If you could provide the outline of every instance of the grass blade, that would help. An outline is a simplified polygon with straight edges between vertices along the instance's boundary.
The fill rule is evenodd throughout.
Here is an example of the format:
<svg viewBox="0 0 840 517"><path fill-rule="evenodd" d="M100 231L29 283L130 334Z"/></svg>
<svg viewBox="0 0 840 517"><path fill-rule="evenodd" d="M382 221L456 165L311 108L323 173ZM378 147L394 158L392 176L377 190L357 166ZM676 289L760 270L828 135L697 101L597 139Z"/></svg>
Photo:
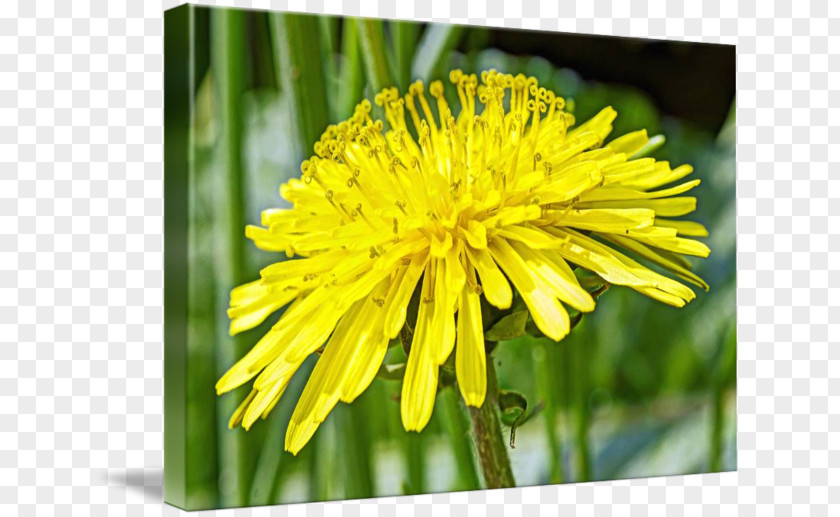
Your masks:
<svg viewBox="0 0 840 517"><path fill-rule="evenodd" d="M590 413L589 408L589 364L588 359L592 348L596 343L588 329L588 323L585 318L571 336L567 344L571 357L572 381L574 388L575 436L577 468L577 482L586 482L592 480L591 457L589 442Z"/></svg>
<svg viewBox="0 0 840 517"><path fill-rule="evenodd" d="M426 492L426 484L425 480L426 472L426 450L424 436L411 432L406 432L404 438L405 449L408 479L404 482L403 491L405 495L414 495L421 494Z"/></svg>
<svg viewBox="0 0 840 517"><path fill-rule="evenodd" d="M443 74L442 68L450 51L460 42L461 37L464 33L464 27L456 25L430 24L424 32L416 51L411 75L426 82Z"/></svg>
<svg viewBox="0 0 840 517"><path fill-rule="evenodd" d="M540 395L544 402L543 418L549 454L549 482L553 484L564 483L563 463L562 438L557 436L558 406L558 387L555 380L559 378L554 372L558 357L557 344L547 340L542 340L534 345L533 355L537 370L537 382Z"/></svg>
<svg viewBox="0 0 840 517"><path fill-rule="evenodd" d="M395 85L386 49L383 24L381 20L375 19L357 19L360 43L368 82L376 94L383 89Z"/></svg>
<svg viewBox="0 0 840 517"><path fill-rule="evenodd" d="M336 114L336 119L345 119L352 115L355 105L362 100L364 84L364 67L360 50L359 39L359 26L360 20L347 18L343 24L341 51L342 59L338 82L340 86L339 99Z"/></svg>
<svg viewBox="0 0 840 517"><path fill-rule="evenodd" d="M394 21L389 23L393 42L393 52L395 64L397 82L401 91L406 92L412 78L412 63L415 49L417 48L417 37L420 27L419 23L400 21Z"/></svg>
<svg viewBox="0 0 840 517"><path fill-rule="evenodd" d="M323 73L325 79L326 91L334 91L341 85L338 83L339 77L338 47L339 43L338 35L339 33L339 18L331 16L318 16L317 19L319 27L319 32L321 47L323 53L322 62ZM328 96L328 109L330 121L337 119L338 100L335 96Z"/></svg>
<svg viewBox="0 0 840 517"><path fill-rule="evenodd" d="M734 321L728 331L719 356L712 381L712 415L710 433L709 459L708 464L710 472L719 472L723 470L723 455L724 429L726 414L726 390L736 377L737 341L736 326Z"/></svg>
<svg viewBox="0 0 840 517"><path fill-rule="evenodd" d="M214 172L218 183L215 187L216 205L223 208L215 222L216 264L216 314L223 314L227 307L230 290L243 282L244 246L244 215L242 149L242 94L245 87L244 55L246 12L232 9L217 9L211 13L211 63L216 90L215 103L220 134L217 149L221 170ZM219 502L223 507L247 505L254 457L251 445L255 437L247 437L244 432L227 430L227 420L250 388L244 386L218 399L217 412L220 474L219 479ZM221 376L234 362L246 353L249 343L241 336L229 337L227 318L217 318L216 333L217 352L216 356L217 376Z"/></svg>
<svg viewBox="0 0 840 517"><path fill-rule="evenodd" d="M351 406L343 405L335 409L340 419L345 442L352 441L352 445L343 449L342 457L344 464L344 499L356 499L374 496L373 445L371 433L369 428L367 407L362 399L358 399Z"/></svg>
<svg viewBox="0 0 840 517"><path fill-rule="evenodd" d="M320 39L311 35L318 34L319 26L318 17L313 16L278 12L270 15L273 42L278 62L275 69L284 94L290 97L293 125L297 129L297 133L293 135L298 156L295 161L300 162L312 153L312 147L326 128L329 118L326 85L322 63L323 58Z"/></svg>
<svg viewBox="0 0 840 517"><path fill-rule="evenodd" d="M326 68L326 74L330 76L330 72L334 72L335 66L335 57L338 50L338 37L339 19L332 16L319 16L317 18L319 26L319 32L322 49L327 57L324 61Z"/></svg>

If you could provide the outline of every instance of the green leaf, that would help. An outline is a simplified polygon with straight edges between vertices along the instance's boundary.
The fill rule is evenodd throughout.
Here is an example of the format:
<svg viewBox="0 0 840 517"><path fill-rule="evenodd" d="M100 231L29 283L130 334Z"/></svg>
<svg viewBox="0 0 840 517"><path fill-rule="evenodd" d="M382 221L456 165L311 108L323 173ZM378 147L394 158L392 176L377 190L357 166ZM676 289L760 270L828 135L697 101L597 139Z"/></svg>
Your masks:
<svg viewBox="0 0 840 517"><path fill-rule="evenodd" d="M522 310L504 316L489 329L485 333L485 339L489 341L502 341L515 339L526 334L525 329L529 314L527 310Z"/></svg>
<svg viewBox="0 0 840 517"><path fill-rule="evenodd" d="M447 55L459 42L464 32L464 27L455 25L431 24L425 31L417 48L412 69L412 76L427 82L438 73Z"/></svg>
<svg viewBox="0 0 840 517"><path fill-rule="evenodd" d="M510 390L500 390L498 398L498 402L502 415L502 422L511 427L509 443L512 449L515 448L515 438L516 428L524 422L528 405L527 400L524 395L518 392Z"/></svg>

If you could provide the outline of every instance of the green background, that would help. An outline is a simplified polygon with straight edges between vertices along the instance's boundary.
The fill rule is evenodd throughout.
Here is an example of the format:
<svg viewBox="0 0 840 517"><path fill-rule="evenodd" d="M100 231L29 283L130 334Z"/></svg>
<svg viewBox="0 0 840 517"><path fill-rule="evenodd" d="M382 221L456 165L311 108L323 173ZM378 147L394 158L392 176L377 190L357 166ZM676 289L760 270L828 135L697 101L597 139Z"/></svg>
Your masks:
<svg viewBox="0 0 840 517"><path fill-rule="evenodd" d="M541 84L567 99L579 123L609 104L620 113L611 138L641 127L668 140L653 156L676 164L691 163L703 183L694 191L700 205L692 218L709 227L710 258L695 261L697 273L712 286L684 309L669 308L628 289L613 288L598 300L598 307L561 343L527 337L501 343L493 354L501 387L521 392L528 401L528 420L516 430L516 449L509 450L518 486L526 485L730 470L735 469L735 208L734 47L638 40L183 6L166 14L165 158L166 162L166 500L193 509L475 489L481 487L459 394L448 388L439 393L431 423L419 434L404 432L399 419L399 381L379 379L352 405L339 404L297 458L282 450L287 422L315 360L307 359L271 416L248 431L227 429L228 418L250 387L217 398L214 382L258 340L279 314L256 329L231 339L226 312L231 287L257 278L259 269L283 256L261 252L243 237L245 224L258 224L261 210L286 204L278 195L279 184L300 174L300 165L327 124L345 119L361 98L371 99L382 86L397 85L403 92L412 79L447 79L451 67L473 74L488 68L537 76ZM186 149L183 167L170 154ZM176 308L188 308L180 323Z"/></svg>

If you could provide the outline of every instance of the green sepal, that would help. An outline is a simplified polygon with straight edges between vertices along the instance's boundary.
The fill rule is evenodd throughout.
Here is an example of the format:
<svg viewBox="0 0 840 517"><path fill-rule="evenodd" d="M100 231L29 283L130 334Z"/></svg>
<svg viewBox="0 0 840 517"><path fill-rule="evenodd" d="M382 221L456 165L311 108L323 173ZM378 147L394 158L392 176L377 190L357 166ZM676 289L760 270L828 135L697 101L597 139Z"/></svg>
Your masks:
<svg viewBox="0 0 840 517"><path fill-rule="evenodd" d="M485 340L490 341L503 341L515 339L526 334L526 325L529 314L527 310L520 310L507 315L503 317L493 325L490 329L485 332Z"/></svg>
<svg viewBox="0 0 840 517"><path fill-rule="evenodd" d="M607 282L604 279L588 270L579 267L574 270L575 277L582 288L590 293L599 289Z"/></svg>

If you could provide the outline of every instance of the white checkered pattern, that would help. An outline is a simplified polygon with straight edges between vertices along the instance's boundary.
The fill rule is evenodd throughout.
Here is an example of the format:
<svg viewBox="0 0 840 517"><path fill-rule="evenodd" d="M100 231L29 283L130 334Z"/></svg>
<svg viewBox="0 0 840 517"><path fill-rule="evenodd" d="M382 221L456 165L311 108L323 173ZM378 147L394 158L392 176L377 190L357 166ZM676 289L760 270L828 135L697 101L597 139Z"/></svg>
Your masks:
<svg viewBox="0 0 840 517"><path fill-rule="evenodd" d="M162 32L162 10L180 2L29 0L0 1L0 419L0 515L168 515L180 512L162 504L162 196ZM441 1L363 2L359 0L255 1L218 2L233 6L414 19L738 44L738 246L739 284L738 473L731 473L289 506L217 512L226 515L545 515L715 515L838 515L839 490L828 490L840 476L840 350L840 272L828 265L840 261L840 241L828 231L840 225L840 189L836 154L828 146L840 136L840 57L829 50L840 47L840 4L832 1L702 2L585 1L565 2Z"/></svg>

